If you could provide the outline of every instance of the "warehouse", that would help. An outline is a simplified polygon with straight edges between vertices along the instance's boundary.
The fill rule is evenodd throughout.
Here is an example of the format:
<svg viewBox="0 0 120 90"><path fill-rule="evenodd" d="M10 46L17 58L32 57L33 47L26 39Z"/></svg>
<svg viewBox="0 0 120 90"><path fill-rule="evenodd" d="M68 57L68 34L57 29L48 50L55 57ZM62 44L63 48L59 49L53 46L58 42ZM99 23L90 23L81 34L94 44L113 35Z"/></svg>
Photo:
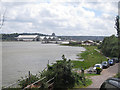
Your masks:
<svg viewBox="0 0 120 90"><path fill-rule="evenodd" d="M19 35L17 38L18 41L39 41L39 36L37 35Z"/></svg>

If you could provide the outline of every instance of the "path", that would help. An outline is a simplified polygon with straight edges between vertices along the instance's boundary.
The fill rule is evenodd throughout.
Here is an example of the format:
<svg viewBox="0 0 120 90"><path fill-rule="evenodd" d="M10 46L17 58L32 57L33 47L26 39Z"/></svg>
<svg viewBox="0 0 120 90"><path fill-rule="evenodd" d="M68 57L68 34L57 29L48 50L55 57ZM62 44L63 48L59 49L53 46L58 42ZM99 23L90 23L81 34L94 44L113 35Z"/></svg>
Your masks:
<svg viewBox="0 0 120 90"><path fill-rule="evenodd" d="M91 76L92 82L93 82L92 85L91 85L86 88L100 88L101 84L107 79L110 77L112 77L116 75L117 72L118 74L118 63L114 64L116 65L111 66L107 69L103 69L103 72L102 70L101 75L95 76Z"/></svg>

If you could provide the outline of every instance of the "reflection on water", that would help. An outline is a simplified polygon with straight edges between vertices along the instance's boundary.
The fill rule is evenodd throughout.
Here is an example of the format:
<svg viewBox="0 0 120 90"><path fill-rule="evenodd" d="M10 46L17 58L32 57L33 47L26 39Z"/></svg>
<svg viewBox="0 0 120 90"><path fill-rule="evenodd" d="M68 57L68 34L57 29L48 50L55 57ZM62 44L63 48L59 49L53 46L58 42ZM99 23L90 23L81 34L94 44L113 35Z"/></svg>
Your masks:
<svg viewBox="0 0 120 90"><path fill-rule="evenodd" d="M22 76L23 76L27 75L28 71L30 71L34 74L38 73L38 71L40 71L45 68L49 59L49 63L55 62L56 60L60 60L62 55L64 54L68 59L76 60L77 57L76 54L80 53L80 52L85 50L84 48L80 47L74 47L62 46L54 44L42 44L39 42L3 42L2 50L3 48L2 57L2 66L3 70L2 72L3 78L2 76L3 82L2 81L3 85L4 86L16 81L17 80Z"/></svg>

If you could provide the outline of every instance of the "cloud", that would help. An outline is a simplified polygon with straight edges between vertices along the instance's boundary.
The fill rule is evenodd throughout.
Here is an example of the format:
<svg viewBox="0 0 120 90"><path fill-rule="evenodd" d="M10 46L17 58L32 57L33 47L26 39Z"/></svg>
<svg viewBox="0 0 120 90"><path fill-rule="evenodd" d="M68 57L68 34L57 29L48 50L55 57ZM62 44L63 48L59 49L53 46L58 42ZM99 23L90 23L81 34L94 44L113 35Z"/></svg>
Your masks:
<svg viewBox="0 0 120 90"><path fill-rule="evenodd" d="M59 0L61 1L55 0L2 0L0 1L7 2L118 2L120 0Z"/></svg>
<svg viewBox="0 0 120 90"><path fill-rule="evenodd" d="M20 33L25 32L37 32L41 33L50 34L54 32L57 34L55 35L87 35L91 36L96 35L109 35L116 34L116 30L114 28L114 23L115 15L117 15L117 3L115 2L109 2L105 3L101 2L78 2L80 3L72 2L57 3L53 1L51 1L51 2L47 0L46 3L40 3L18 2L4 2L3 4L3 8L7 8L6 21L4 26L2 29L2 33L11 33L16 32Z"/></svg>

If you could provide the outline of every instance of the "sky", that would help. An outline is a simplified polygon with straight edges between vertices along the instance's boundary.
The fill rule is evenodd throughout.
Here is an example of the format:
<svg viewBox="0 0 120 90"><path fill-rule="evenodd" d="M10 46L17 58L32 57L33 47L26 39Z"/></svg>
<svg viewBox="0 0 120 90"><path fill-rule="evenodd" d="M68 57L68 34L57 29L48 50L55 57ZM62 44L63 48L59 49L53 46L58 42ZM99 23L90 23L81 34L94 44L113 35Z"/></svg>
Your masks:
<svg viewBox="0 0 120 90"><path fill-rule="evenodd" d="M58 3L58 0L2 0L2 3L0 4L1 10L1 17L6 10L5 17L5 21L0 33L38 33L47 34L49 35L53 33L53 31L56 35L61 36L109 36L117 33L114 27L115 25L115 18L118 13L118 0L105 0L101 2L101 0L60 0Z"/></svg>

